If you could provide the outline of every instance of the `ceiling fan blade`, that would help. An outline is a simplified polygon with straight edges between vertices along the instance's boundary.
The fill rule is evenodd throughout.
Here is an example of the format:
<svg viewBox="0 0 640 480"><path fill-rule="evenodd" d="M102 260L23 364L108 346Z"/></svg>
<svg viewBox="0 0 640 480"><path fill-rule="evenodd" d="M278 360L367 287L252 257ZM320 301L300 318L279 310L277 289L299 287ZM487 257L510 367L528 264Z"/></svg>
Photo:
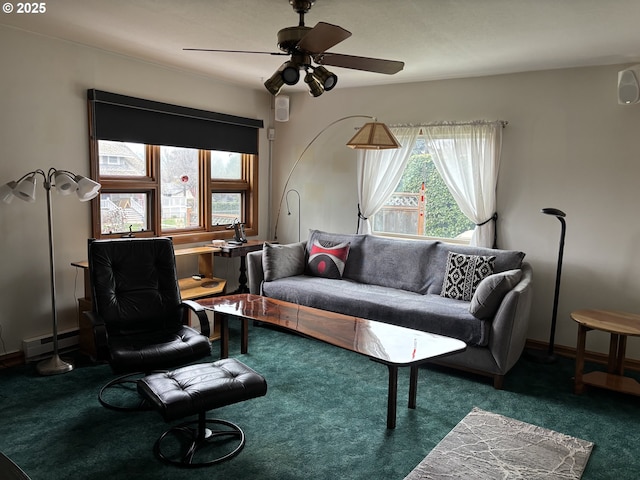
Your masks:
<svg viewBox="0 0 640 480"><path fill-rule="evenodd" d="M339 26L323 22L318 22L298 43L296 46L299 50L312 54L318 54L324 52L352 35L350 32Z"/></svg>
<svg viewBox="0 0 640 480"><path fill-rule="evenodd" d="M235 53L245 53L256 54L279 55L283 55L288 56L288 53L280 52L273 52L257 51L235 50L214 49L194 48L183 48L184 51L193 51L212 52Z"/></svg>
<svg viewBox="0 0 640 480"><path fill-rule="evenodd" d="M321 65L326 65L346 68L373 72L387 74L394 74L402 70L405 62L347 55L328 53L323 53L313 56L315 62Z"/></svg>

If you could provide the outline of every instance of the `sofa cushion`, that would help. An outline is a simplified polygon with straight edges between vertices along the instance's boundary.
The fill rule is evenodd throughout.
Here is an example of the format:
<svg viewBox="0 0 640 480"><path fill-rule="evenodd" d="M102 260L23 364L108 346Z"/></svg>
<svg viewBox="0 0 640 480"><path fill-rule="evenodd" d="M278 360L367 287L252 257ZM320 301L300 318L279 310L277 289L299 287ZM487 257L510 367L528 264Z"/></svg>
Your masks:
<svg viewBox="0 0 640 480"><path fill-rule="evenodd" d="M325 242L322 245L319 240L315 239L312 243L309 250L309 255L306 267L306 273L315 276L333 279L341 279L344 271L349 252L350 244L347 242L336 244L329 242Z"/></svg>
<svg viewBox="0 0 640 480"><path fill-rule="evenodd" d="M448 298L467 301L471 300L478 284L486 277L493 274L495 260L495 256L465 255L449 251L446 270L441 292L441 296Z"/></svg>
<svg viewBox="0 0 640 480"><path fill-rule="evenodd" d="M509 291L518 284L523 275L521 269L516 269L487 276L479 283L471 301L469 308L470 313L477 318L484 319L493 318L505 295Z"/></svg>
<svg viewBox="0 0 640 480"><path fill-rule="evenodd" d="M392 324L460 339L470 345L487 346L489 339L491 322L479 319L469 313L469 302L450 299L431 294L426 295L375 285L358 283L346 278L340 281L303 275L281 279L263 284L263 295L270 297L325 310Z"/></svg>
<svg viewBox="0 0 640 480"><path fill-rule="evenodd" d="M305 263L305 248L303 242L285 245L272 244L266 241L263 246L262 255L262 259L264 275L264 280L268 282L285 277L299 275L304 273Z"/></svg>

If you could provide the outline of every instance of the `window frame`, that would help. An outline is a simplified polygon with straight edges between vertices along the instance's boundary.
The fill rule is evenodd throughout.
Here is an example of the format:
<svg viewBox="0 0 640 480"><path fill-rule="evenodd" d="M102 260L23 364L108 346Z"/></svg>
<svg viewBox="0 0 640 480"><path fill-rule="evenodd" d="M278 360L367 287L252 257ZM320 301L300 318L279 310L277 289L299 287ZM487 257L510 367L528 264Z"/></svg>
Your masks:
<svg viewBox="0 0 640 480"><path fill-rule="evenodd" d="M380 211L372 216L371 227L371 233L377 236L393 238L397 238L415 240L425 240L440 241L448 243L465 245L469 245L471 240L471 235L469 238L445 237L426 235L422 235L410 233L405 233L386 231L380 231L375 229L375 217ZM421 132L417 137L414 143L414 148L421 139L424 140L424 136ZM405 167L403 175L409 165L410 159ZM387 200L396 193L394 190L387 199ZM410 156L414 156L413 152ZM383 206L380 210L385 207Z"/></svg>
<svg viewBox="0 0 640 480"><path fill-rule="evenodd" d="M254 236L258 234L258 175L259 155L241 153L242 166L240 179L211 179L211 163L209 150L199 149L198 159L200 180L199 217L200 227L161 231L160 162L160 145L145 145L145 158L148 176L138 177L100 176L99 145L98 139L90 138L90 176L101 184L101 193L143 193L147 195L147 208L148 230L132 233L137 237L171 236L175 244L208 242L212 240L229 238L230 234L226 224L213 225L211 215L212 209L211 198L213 193L242 193L241 208L244 218L246 236ZM102 233L101 228L100 195L92 201L92 238L121 238L129 232Z"/></svg>

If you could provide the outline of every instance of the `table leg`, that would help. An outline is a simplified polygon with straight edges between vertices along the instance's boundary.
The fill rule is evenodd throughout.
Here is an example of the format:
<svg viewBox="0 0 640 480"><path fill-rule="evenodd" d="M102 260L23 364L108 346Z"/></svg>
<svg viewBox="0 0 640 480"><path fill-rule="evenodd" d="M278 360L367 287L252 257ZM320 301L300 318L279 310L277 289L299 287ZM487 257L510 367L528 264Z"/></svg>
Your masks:
<svg viewBox="0 0 640 480"><path fill-rule="evenodd" d="M627 335L620 335L619 338L617 351L615 368L614 372L618 375L622 376L624 373L624 363L626 352L626 347Z"/></svg>
<svg viewBox="0 0 640 480"><path fill-rule="evenodd" d="M619 335L612 333L611 332L610 339L609 354L608 358L607 371L609 373L614 373L616 364L618 345Z"/></svg>
<svg viewBox="0 0 640 480"><path fill-rule="evenodd" d="M410 376L409 395L408 408L412 409L416 409L417 399L418 372L418 366L410 366Z"/></svg>
<svg viewBox="0 0 640 480"><path fill-rule="evenodd" d="M576 354L576 366L574 384L574 393L579 394L583 393L584 389L583 377L584 369L584 356L586 340L586 335L588 328L580 324L578 327L578 332Z"/></svg>
<svg viewBox="0 0 640 480"><path fill-rule="evenodd" d="M244 354L248 353L248 319L243 317L242 319L241 317L241 353Z"/></svg>
<svg viewBox="0 0 640 480"><path fill-rule="evenodd" d="M237 289L232 293L236 294L243 293L249 293L249 288L247 284L248 278L246 272L246 256L242 255L238 258L240 258L240 267L239 269L240 273L238 281L239 281L239 285Z"/></svg>
<svg viewBox="0 0 640 480"><path fill-rule="evenodd" d="M397 394L398 367L393 365L388 365L389 373L389 386L388 395L387 418L387 429L395 429L396 425L397 396Z"/></svg>
<svg viewBox="0 0 640 480"><path fill-rule="evenodd" d="M216 312L214 312L214 321L220 323L220 359L228 358L229 350L229 335L228 320L227 316Z"/></svg>

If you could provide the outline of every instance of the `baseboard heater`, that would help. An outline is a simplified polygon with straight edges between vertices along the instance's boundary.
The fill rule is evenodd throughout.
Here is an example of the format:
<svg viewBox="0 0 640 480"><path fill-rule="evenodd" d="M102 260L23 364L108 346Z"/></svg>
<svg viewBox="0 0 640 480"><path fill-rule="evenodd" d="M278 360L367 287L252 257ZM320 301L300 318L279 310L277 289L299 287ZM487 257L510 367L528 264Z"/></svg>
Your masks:
<svg viewBox="0 0 640 480"><path fill-rule="evenodd" d="M40 356L53 353L53 334L25 339L24 338L22 343L25 360L29 360ZM59 331L58 332L58 350L68 349L72 347L77 347L79 343L79 332L77 328Z"/></svg>

